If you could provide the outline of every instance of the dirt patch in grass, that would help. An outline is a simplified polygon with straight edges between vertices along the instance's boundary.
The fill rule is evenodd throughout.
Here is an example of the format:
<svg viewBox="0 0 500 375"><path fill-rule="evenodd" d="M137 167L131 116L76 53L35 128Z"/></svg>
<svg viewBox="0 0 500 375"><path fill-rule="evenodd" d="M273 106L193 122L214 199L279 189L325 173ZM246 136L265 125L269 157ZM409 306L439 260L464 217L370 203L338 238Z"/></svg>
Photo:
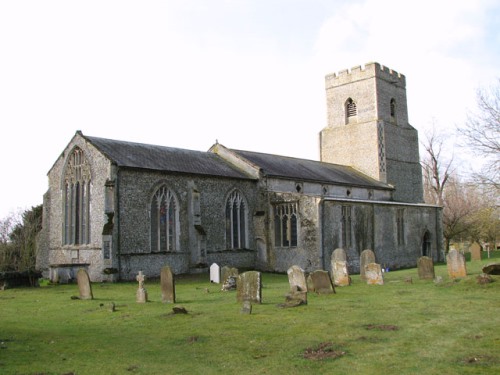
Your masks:
<svg viewBox="0 0 500 375"><path fill-rule="evenodd" d="M303 356L305 359L314 360L335 359L343 356L347 353L342 350L336 350L331 342L324 342L319 344L319 345L315 347L311 347L304 350Z"/></svg>
<svg viewBox="0 0 500 375"><path fill-rule="evenodd" d="M467 365L476 365L474 364L481 365L491 365L497 363L497 359L491 356L481 355L472 355L461 359L460 362Z"/></svg>
<svg viewBox="0 0 500 375"><path fill-rule="evenodd" d="M395 325L374 324L373 324L368 324L364 326L366 330L370 330L389 331L395 331L399 330L399 327Z"/></svg>

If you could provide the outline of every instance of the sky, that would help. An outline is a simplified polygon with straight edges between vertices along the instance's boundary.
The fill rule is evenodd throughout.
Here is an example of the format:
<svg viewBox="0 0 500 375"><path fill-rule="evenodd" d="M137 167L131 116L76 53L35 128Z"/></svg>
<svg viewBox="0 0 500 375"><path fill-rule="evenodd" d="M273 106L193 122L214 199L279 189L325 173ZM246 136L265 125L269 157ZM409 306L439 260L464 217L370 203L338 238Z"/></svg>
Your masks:
<svg viewBox="0 0 500 375"><path fill-rule="evenodd" d="M477 90L494 84L500 76L500 2L496 0L429 0L409 1L387 0L185 0L145 1L113 0L1 0L0 5L0 154L2 177L0 188L0 219L42 203L48 184L47 173L76 132L80 129L85 135L204 151L217 141L226 147L319 160L318 134L326 125L325 75L370 62L377 62L406 76L410 124L418 130L421 140L433 127L446 134L447 144L454 150L456 126L464 123L467 113L474 109ZM467 165L468 157L459 150L456 160Z"/></svg>

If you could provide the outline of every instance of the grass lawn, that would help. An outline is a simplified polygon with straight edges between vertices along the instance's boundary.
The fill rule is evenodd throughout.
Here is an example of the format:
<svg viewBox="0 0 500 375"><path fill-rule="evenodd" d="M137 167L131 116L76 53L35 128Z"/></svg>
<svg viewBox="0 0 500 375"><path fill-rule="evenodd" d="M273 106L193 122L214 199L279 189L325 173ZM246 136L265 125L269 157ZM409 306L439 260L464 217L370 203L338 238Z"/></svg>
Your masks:
<svg viewBox="0 0 500 375"><path fill-rule="evenodd" d="M70 299L79 293L76 285L60 285L0 291L0 374L313 374L500 374L500 276L493 276L495 282L480 286L475 279L485 264L500 260L500 252L495 252L496 259L467 262L469 277L456 281L449 280L445 265L436 265L436 275L444 277L441 284L418 280L416 269L387 272L384 286L367 286L354 274L352 286L339 288L335 295L321 296L309 292L308 305L285 309L278 308L289 288L287 275L263 274L263 304L253 306L252 315L241 314L235 292L220 292L220 285L210 284L208 275L178 276L176 286L177 304L162 304L159 281L146 281L150 302L141 305L135 302L137 283L93 284L94 299L85 301ZM189 314L172 314L172 306L184 306ZM111 312L108 305L115 302L116 311ZM406 277L412 277L413 283L405 282Z"/></svg>

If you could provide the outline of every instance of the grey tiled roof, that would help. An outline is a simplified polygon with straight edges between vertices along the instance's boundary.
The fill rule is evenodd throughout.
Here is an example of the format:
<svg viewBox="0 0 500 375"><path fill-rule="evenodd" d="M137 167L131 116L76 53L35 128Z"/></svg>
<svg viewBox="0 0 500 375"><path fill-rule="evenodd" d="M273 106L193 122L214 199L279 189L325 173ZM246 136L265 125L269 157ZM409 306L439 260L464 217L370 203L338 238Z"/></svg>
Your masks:
<svg viewBox="0 0 500 375"><path fill-rule="evenodd" d="M124 167L145 169L171 172L218 176L245 179L251 179L250 177L228 163L216 154L205 152L146 144L121 141L88 136L82 136L87 140L119 167Z"/></svg>
<svg viewBox="0 0 500 375"><path fill-rule="evenodd" d="M362 173L351 167L341 165L310 160L248 151L231 150L254 164L259 166L265 175L274 177L324 183L339 184L372 188L385 189L392 189L392 187L384 183L378 181Z"/></svg>

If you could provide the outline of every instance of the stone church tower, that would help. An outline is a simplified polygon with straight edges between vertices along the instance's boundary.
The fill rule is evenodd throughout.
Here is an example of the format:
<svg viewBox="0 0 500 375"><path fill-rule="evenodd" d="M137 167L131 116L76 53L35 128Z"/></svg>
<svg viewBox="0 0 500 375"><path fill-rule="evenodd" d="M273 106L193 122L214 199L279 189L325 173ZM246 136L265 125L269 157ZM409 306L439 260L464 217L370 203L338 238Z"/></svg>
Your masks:
<svg viewBox="0 0 500 375"><path fill-rule="evenodd" d="M422 173L419 158L418 132L408 123L408 115L405 76L376 63L368 63L363 70L360 66L326 76L327 118L327 127L320 132L320 153L321 161L351 166L379 181L393 185L395 189L393 200L402 202L423 203Z"/></svg>

